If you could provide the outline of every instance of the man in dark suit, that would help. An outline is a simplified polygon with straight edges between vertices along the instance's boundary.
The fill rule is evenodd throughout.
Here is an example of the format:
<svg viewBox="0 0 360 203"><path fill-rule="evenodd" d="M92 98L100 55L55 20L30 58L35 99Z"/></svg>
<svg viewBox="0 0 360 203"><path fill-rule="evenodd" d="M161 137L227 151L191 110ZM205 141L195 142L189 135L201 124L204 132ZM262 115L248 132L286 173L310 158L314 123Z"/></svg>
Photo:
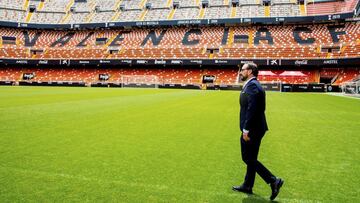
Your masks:
<svg viewBox="0 0 360 203"><path fill-rule="evenodd" d="M241 150L242 160L247 164L247 169L244 182L239 186L233 186L233 190L250 194L252 194L252 189L254 184L256 172L258 173L265 182L270 185L272 192L270 199L274 200L278 194L284 182L281 178L276 177L260 162L257 159L262 137L263 137L268 129L265 114L266 99L265 98L265 92L257 79L258 73L259 72L256 64L250 63L243 65L239 72L240 79L245 82L240 97L240 129L242 133L241 139Z"/></svg>

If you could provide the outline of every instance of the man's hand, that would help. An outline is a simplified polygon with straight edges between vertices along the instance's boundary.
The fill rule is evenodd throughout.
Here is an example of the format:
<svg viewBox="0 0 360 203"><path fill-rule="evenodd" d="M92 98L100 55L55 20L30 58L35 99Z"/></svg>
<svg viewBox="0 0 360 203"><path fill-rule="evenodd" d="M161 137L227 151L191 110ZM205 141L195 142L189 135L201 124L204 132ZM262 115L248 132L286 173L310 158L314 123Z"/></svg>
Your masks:
<svg viewBox="0 0 360 203"><path fill-rule="evenodd" d="M250 141L250 137L248 136L249 132L243 132L243 138L246 142L249 141Z"/></svg>

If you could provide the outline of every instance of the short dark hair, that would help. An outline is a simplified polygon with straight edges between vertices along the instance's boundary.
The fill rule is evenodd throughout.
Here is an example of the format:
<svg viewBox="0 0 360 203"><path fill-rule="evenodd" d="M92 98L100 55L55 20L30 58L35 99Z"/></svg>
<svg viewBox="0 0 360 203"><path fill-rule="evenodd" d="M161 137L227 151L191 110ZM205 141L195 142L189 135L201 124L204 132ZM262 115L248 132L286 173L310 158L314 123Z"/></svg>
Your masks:
<svg viewBox="0 0 360 203"><path fill-rule="evenodd" d="M259 71L257 65L254 63L245 63L248 65L247 68L247 69L252 70L252 74L256 77L258 76Z"/></svg>

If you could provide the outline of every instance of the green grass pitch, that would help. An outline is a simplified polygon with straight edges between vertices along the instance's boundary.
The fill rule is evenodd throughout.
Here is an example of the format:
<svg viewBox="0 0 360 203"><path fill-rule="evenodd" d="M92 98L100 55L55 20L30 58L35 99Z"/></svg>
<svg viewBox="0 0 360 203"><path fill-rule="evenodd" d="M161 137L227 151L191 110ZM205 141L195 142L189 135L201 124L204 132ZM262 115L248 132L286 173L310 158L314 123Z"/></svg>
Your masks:
<svg viewBox="0 0 360 203"><path fill-rule="evenodd" d="M240 202L244 203L257 202L267 202L271 192L270 187L257 175L254 191L257 195L249 196L230 190L232 186L242 183L245 171L245 164L241 161L239 140L240 134L238 125L239 113L239 91L210 91L151 89L66 88L50 87L0 87L0 202ZM281 202L359 202L360 195L360 100L321 94L312 94L267 92L267 117L270 130L263 139L259 159L275 174L285 179L285 183L276 201Z"/></svg>

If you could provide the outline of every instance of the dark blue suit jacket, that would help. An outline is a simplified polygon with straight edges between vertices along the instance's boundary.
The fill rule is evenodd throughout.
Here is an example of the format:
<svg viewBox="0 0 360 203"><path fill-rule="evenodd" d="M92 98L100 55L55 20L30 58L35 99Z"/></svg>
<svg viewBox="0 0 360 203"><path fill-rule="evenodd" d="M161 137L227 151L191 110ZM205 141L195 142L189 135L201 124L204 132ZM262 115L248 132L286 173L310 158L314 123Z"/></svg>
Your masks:
<svg viewBox="0 0 360 203"><path fill-rule="evenodd" d="M249 137L252 138L262 138L262 137L268 129L265 115L266 99L266 94L258 80L255 78L253 78L244 86L240 96L240 128L242 132L244 129L249 130Z"/></svg>

